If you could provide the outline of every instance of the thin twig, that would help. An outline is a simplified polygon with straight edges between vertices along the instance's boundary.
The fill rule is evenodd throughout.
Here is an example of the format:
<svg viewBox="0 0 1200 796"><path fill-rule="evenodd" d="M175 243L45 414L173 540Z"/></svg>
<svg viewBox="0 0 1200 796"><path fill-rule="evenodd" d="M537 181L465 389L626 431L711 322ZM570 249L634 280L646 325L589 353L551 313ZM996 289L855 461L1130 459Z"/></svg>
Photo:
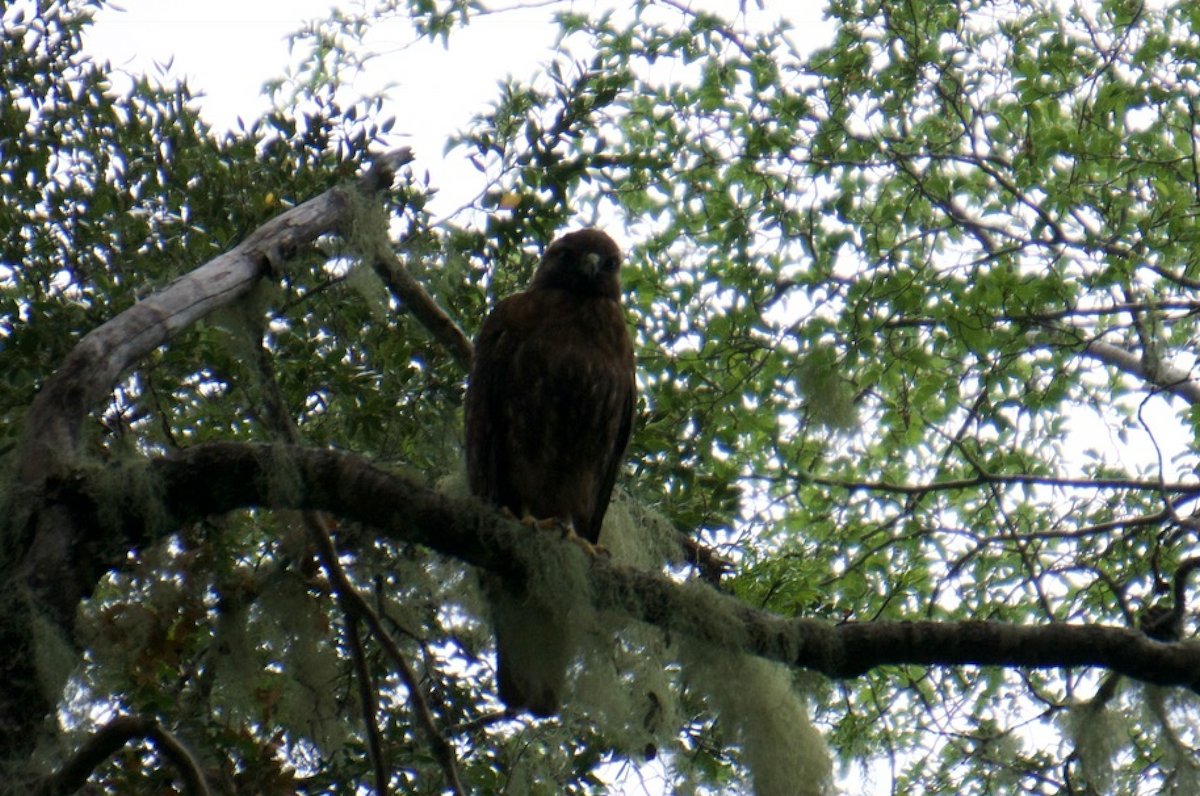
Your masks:
<svg viewBox="0 0 1200 796"><path fill-rule="evenodd" d="M310 538L314 541L319 559L334 590L335 598L344 618L347 644L356 673L369 754L374 772L377 796L386 796L389 790L389 776L383 753L374 682L370 672L359 629L359 621L363 618L357 593L338 561L333 542L318 514L306 511L303 516Z"/></svg>
<svg viewBox="0 0 1200 796"><path fill-rule="evenodd" d="M398 669L409 691L410 701L419 724L426 735L444 772L448 788L457 796L466 796L466 791L459 776L456 756L452 745L438 729L433 713L421 689L417 676L393 637L384 626L378 615L350 580L338 562L336 550L332 539L322 525L311 529L328 576L339 598L339 603L344 600L348 617L352 615L366 624Z"/></svg>
<svg viewBox="0 0 1200 796"><path fill-rule="evenodd" d="M462 734L468 734L488 727L498 722L512 719L513 715L509 710L497 710L482 715L470 721L452 725L447 728L449 732L457 735Z"/></svg>

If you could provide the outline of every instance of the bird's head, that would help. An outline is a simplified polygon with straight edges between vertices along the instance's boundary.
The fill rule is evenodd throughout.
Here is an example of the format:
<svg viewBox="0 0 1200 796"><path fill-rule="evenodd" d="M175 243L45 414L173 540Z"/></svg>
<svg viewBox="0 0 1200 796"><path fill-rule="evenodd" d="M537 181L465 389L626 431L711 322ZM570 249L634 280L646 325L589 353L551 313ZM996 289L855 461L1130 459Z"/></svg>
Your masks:
<svg viewBox="0 0 1200 796"><path fill-rule="evenodd" d="M547 249L533 279L530 289L555 288L586 295L606 297L615 300L620 300L620 284L618 275L621 259L620 249L606 233L595 229L583 229L564 235L553 242Z"/></svg>

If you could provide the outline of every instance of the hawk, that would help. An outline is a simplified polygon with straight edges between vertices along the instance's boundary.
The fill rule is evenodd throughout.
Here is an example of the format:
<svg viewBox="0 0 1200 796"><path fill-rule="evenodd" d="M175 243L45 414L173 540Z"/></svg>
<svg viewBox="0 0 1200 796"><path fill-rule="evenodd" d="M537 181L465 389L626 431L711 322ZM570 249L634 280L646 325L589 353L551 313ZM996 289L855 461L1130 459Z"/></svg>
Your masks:
<svg viewBox="0 0 1200 796"><path fill-rule="evenodd" d="M484 321L476 341L465 404L465 438L468 484L474 496L528 520L558 520L591 546L598 542L602 523L631 430L636 392L633 349L621 304L619 247L606 233L592 228L565 234L548 247L528 288L498 303ZM553 715L559 708L571 651L565 617L521 592L519 585L492 578L486 583L496 632L499 695L511 711L526 709L538 716Z"/></svg>

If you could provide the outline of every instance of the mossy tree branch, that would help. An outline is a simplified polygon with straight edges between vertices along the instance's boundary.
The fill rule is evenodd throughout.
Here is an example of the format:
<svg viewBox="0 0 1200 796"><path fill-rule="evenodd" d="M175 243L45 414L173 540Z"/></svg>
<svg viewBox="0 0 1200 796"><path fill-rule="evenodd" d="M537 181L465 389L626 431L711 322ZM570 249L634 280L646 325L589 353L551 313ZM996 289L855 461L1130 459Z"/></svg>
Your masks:
<svg viewBox="0 0 1200 796"><path fill-rule="evenodd" d="M196 321L248 293L263 276L277 272L290 255L323 234L341 230L351 219L353 208L344 188L333 188L271 220L230 251L210 261L86 334L46 383L30 407L18 475L22 493L31 499L45 479L72 463L78 448L82 422L87 413L101 404L122 373ZM16 574L36 592L49 585L48 594L62 596L45 607L50 617L66 628L83 593L63 592L60 585L76 583L72 552L80 541L78 528L67 507L49 502L31 517L27 540L2 540L11 553L0 560L21 562ZM379 158L360 180L357 190L369 196L390 185L398 168L413 159L410 149L402 148Z"/></svg>
<svg viewBox="0 0 1200 796"><path fill-rule="evenodd" d="M509 577L522 578L526 547L561 544L548 535L535 534L471 500L453 500L416 481L378 470L361 456L290 445L209 444L167 457L125 465L145 472L123 474L78 467L74 461L83 417L103 401L121 373L199 318L247 293L261 277L277 272L292 252L322 234L340 230L354 213L343 189L334 189L287 212L251 235L245 242L87 334L45 386L31 408L20 479L35 521L3 539L6 567L19 560L15 581L31 591L45 615L67 628L80 599L107 569L120 565L129 550L199 518L247 507L320 511L369 525L398 540L418 544ZM1200 689L1200 642L1156 642L1138 631L1113 627L1069 625L1027 626L985 622L871 622L834 625L818 620L786 618L749 608L701 583L680 584L658 573L633 570L602 558L587 562L596 607L619 612L712 645L818 671L834 678L854 677L884 665L985 665L1035 668L1097 666L1146 682ZM469 342L396 262L376 262L389 276L389 284L415 311L462 363L470 358ZM0 743L28 736L29 707L38 705L29 668L0 668L11 694L0 693ZM383 189L411 154L401 150L382 159L358 187L365 194ZM22 627L1 623L0 646L23 650ZM1086 353L1135 373L1132 365L1093 348ZM130 483L156 486L133 496L126 488ZM14 590L5 596L10 606L29 597ZM1163 387L1183 395L1173 376ZM24 723L12 720L24 708Z"/></svg>
<svg viewBox="0 0 1200 796"><path fill-rule="evenodd" d="M1136 630L1109 626L1055 624L1036 626L992 622L886 621L834 624L814 619L788 618L751 608L701 583L680 584L656 572L638 571L599 557L589 562L588 577L597 608L618 612L715 646L748 653L839 678L856 677L881 666L911 664L934 666L980 665L1031 668L1102 667L1145 682L1200 690L1200 642L1159 643ZM248 507L326 511L345 520L367 523L392 539L421 545L507 577L524 578L523 561L538 559L527 547L562 543L550 534L536 534L473 500L455 500L413 479L383 471L359 455L297 446L211 443L128 467L149 470L120 477L118 483L148 479L155 484L157 505L128 505L121 526L107 529L131 546L202 517ZM111 478L80 471L55 487L76 505L85 505Z"/></svg>
<svg viewBox="0 0 1200 796"><path fill-rule="evenodd" d="M21 461L23 481L53 471L55 461L70 460L77 446L80 425L86 413L101 403L121 373L202 317L248 293L264 275L277 272L291 255L323 234L339 231L350 221L353 209L344 187L331 189L280 215L250 234L241 244L201 266L85 335L41 390L29 410L27 442ZM411 150L403 148L378 158L356 186L361 193L371 196L391 185L397 169L412 160Z"/></svg>

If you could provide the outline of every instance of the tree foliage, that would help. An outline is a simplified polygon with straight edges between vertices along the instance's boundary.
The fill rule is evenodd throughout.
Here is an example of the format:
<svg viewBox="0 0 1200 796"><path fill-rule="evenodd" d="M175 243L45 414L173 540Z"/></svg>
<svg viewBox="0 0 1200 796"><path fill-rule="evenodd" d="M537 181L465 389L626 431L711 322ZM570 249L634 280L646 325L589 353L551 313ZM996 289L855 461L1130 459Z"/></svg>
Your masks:
<svg viewBox="0 0 1200 796"><path fill-rule="evenodd" d="M437 177L405 170L381 202L343 185L400 130L386 96L358 97L349 83L373 26L397 19L454 51L457 31L485 11L477 3L409 1L340 12L296 37L296 67L274 89L276 109L235 132L208 129L186 87L118 76L79 55L89 9L46 2L5 6L0 113L0 443L6 512L0 528L0 636L11 657L0 693L0 738L10 783L93 784L114 795L177 787L235 793L351 793L381 783L406 792L599 793L614 779L668 792L789 792L797 773L820 786L828 746L851 790L921 794L1195 793L1200 777L1196 689L1133 683L1078 660L1118 667L1114 655L1005 659L1016 639L1091 639L1074 626L1136 628L1148 605L1185 596L1174 575L1195 552L1200 389L1194 378L1200 272L1195 216L1200 207L1200 12L1193 3L829 0L829 38L816 47L762 7L643 0L589 13L554 5L560 47L532 81L510 79L449 146L489 178L476 204L436 222L426 210ZM631 622L617 585L550 544L510 548L502 531L472 547L404 533L344 502L344 516L306 514L318 495L350 489L326 458L306 470L273 445L239 503L217 473L175 496L155 473L210 444L281 443L354 452L396 477L371 476L384 492L403 482L450 501L422 521L481 523L463 499L459 442L465 354L450 321L472 334L489 305L526 282L539 249L566 227L595 224L626 243L625 300L637 344L641 397L629 462L604 540L620 565L670 575L699 618L658 630L645 602ZM331 189L345 200L337 223L297 245L262 251L262 278L142 356L105 386L64 449L45 447L36 400L84 335L244 241L270 219ZM490 539L542 588L563 594L584 629L572 700L557 720L504 715L495 699L489 633L474 568L502 560ZM941 628L942 646L861 671L849 659L815 673L769 666L742 653L766 648L685 554L699 549L731 563L718 588L747 610L838 627L925 651L903 628ZM1107 634L1147 661L1162 644ZM952 657L982 637L997 654ZM1188 640L1161 654L1196 655Z"/></svg>

